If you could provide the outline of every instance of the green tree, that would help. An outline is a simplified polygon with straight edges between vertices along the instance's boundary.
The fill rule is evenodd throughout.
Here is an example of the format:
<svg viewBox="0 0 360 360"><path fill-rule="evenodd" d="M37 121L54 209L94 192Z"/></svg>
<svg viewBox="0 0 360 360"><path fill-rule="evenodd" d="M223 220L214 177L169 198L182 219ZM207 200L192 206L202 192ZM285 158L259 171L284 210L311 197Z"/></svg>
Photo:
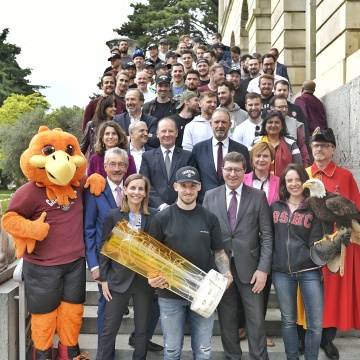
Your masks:
<svg viewBox="0 0 360 360"><path fill-rule="evenodd" d="M28 68L24 69L20 68L15 57L21 53L21 48L13 44L6 43L7 36L9 32L9 28L5 28L0 34L0 106L2 105L5 99L13 93L17 94L28 95L45 88L45 86L29 84L29 80L25 79L27 76L31 75L31 69Z"/></svg>
<svg viewBox="0 0 360 360"><path fill-rule="evenodd" d="M36 107L40 107L46 110L50 109L50 104L45 100L43 96L38 93L33 93L27 96L21 95L13 94L6 99L0 109L0 125L10 125L14 123L19 117L21 115L25 113L30 112L36 108Z"/></svg>
<svg viewBox="0 0 360 360"><path fill-rule="evenodd" d="M207 39L213 32L217 32L218 0L149 0L147 4L136 3L129 5L134 8L133 14L128 16L129 21L125 23L118 29L113 30L123 37L124 35L137 40L142 48L146 48L149 43L156 42L166 36L172 48L175 48L179 37L184 34L197 35Z"/></svg>

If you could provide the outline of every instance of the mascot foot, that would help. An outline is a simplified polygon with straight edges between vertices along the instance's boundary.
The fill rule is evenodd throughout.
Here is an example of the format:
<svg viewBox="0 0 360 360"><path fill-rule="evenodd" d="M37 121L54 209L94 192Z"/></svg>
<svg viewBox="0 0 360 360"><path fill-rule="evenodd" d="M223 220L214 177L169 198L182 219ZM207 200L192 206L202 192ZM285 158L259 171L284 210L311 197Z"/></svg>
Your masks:
<svg viewBox="0 0 360 360"><path fill-rule="evenodd" d="M58 346L58 351L56 360L89 360L91 359L86 356L89 354L85 353L80 354L80 349L78 345L74 346L66 346L62 345L59 341Z"/></svg>
<svg viewBox="0 0 360 360"><path fill-rule="evenodd" d="M54 349L52 345L49 349L42 351L35 348L33 348L33 360L54 360Z"/></svg>

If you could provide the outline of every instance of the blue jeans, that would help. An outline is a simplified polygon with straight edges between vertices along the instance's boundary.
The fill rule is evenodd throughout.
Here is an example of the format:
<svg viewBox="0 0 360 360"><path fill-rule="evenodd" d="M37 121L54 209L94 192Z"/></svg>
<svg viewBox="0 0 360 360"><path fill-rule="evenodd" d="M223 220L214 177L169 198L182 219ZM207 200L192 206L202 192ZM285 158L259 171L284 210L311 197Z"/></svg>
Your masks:
<svg viewBox="0 0 360 360"><path fill-rule="evenodd" d="M297 288L299 283L306 313L307 332L305 338L305 360L314 360L318 359L320 345L322 333L323 306L324 302L323 295L323 287L320 270L312 270L293 274L273 272L273 280L275 289L281 312L282 326L282 332L285 348L286 355L288 360L298 360L298 339L296 322L297 318Z"/></svg>
<svg viewBox="0 0 360 360"><path fill-rule="evenodd" d="M187 320L191 334L191 344L193 352L193 356L195 360L200 359L211 359L211 340L214 322L214 313L209 318L205 318L191 310L190 309L190 301L183 299L179 299L159 298L159 299L161 325L164 338L164 360L178 360L181 356L184 338L184 328L185 320Z"/></svg>

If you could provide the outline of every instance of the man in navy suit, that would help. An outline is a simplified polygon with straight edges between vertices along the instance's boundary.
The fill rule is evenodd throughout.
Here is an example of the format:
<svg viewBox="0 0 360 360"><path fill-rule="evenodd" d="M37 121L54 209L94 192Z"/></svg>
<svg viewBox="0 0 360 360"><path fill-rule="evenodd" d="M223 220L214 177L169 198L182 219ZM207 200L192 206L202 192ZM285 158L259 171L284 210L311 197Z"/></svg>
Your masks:
<svg viewBox="0 0 360 360"><path fill-rule="evenodd" d="M202 204L206 191L216 188L224 184L224 179L222 173L222 160L225 155L230 152L238 152L242 154L246 161L246 168L249 173L250 169L250 159L248 150L244 145L232 140L228 137L228 133L231 126L231 120L229 112L223 108L217 108L212 115L211 125L213 132L213 137L208 140L201 141L194 146L192 151L194 155L196 164L200 174L201 182L201 189L198 196L198 202Z"/></svg>
<svg viewBox="0 0 360 360"><path fill-rule="evenodd" d="M158 124L157 135L160 142L160 147L151 151L147 151L142 154L142 160L140 169L140 173L146 176L150 181L151 187L150 191L149 206L157 209L161 211L175 202L177 198L177 194L173 186L177 170L185 166L195 166L194 158L191 152L175 147L175 141L178 134L177 126L175 120L168 118L162 118Z"/></svg>
<svg viewBox="0 0 360 360"><path fill-rule="evenodd" d="M114 117L114 121L118 123L128 136L129 134L129 125L135 121L138 120L145 122L147 126L149 135L147 145L151 147L156 148L159 146L159 142L156 136L156 131L157 127L158 119L152 116L147 115L142 112L142 107L144 103L144 96L142 92L138 89L129 89L126 93L125 98L126 108L127 112Z"/></svg>
<svg viewBox="0 0 360 360"><path fill-rule="evenodd" d="M99 259L100 247L102 236L102 230L104 221L107 215L110 210L119 206L121 198L119 198L117 187L120 187L120 192L122 195L123 183L123 176L126 174L129 162L127 152L118 148L112 148L105 152L104 162L105 170L107 175L106 182L106 187L103 193L98 196L92 194L86 188L84 204L84 237L86 249L86 255L88 266L91 272L93 279L98 283L100 295L98 303L98 338L100 338L104 323L104 314L106 301L103 295L99 279L100 275L99 264Z"/></svg>

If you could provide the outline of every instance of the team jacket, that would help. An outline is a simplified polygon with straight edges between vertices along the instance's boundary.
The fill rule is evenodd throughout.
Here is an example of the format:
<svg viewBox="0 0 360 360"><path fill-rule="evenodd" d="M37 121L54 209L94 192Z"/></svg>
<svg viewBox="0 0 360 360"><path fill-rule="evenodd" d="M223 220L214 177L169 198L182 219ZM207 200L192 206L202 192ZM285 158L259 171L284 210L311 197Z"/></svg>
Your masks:
<svg viewBox="0 0 360 360"><path fill-rule="evenodd" d="M292 214L287 204L280 200L273 203L271 207L274 225L274 236L275 240L273 254L272 270L287 273L292 273L316 267L310 257L310 249L312 245L323 237L323 230L322 225L319 219L315 217L314 213L305 206L298 209Z"/></svg>

